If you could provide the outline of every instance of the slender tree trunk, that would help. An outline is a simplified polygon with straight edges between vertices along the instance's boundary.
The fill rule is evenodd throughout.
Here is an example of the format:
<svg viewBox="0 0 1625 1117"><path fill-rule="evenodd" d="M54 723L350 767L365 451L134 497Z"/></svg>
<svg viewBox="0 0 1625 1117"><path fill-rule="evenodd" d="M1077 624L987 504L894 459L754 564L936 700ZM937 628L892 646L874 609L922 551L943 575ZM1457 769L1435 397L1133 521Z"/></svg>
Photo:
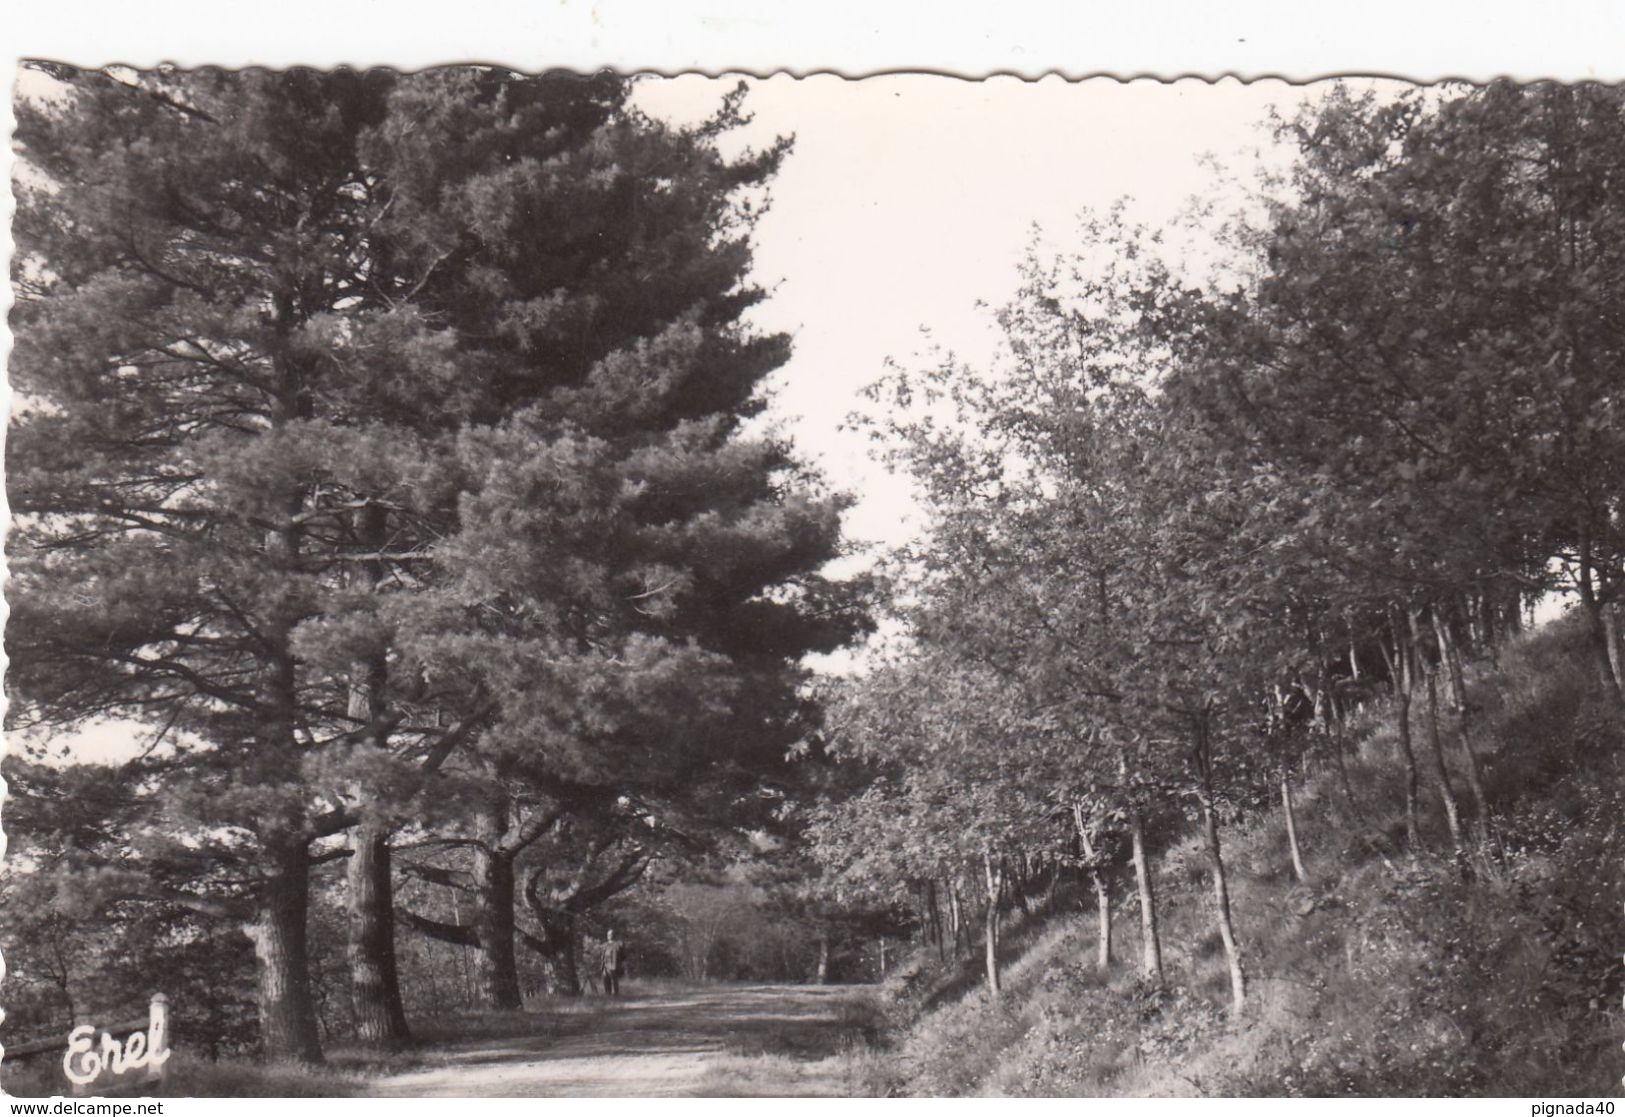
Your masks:
<svg viewBox="0 0 1625 1117"><path fill-rule="evenodd" d="M1578 584L1579 594L1588 622L1588 635L1600 679L1604 687L1615 697L1625 696L1625 680L1615 671L1616 661L1611 654L1610 640L1605 622L1606 604L1599 599L1593 581L1593 564L1590 539L1582 527Z"/></svg>
<svg viewBox="0 0 1625 1117"><path fill-rule="evenodd" d="M1405 764L1405 782L1404 803L1407 844L1411 850L1419 849L1419 774L1410 733L1410 714L1411 696L1407 683L1400 683L1396 691L1395 714L1398 738Z"/></svg>
<svg viewBox="0 0 1625 1117"><path fill-rule="evenodd" d="M1501 635L1499 630L1495 604L1495 595L1491 587L1486 587L1480 595L1478 611L1480 620L1480 627L1478 647L1489 657L1493 666L1499 669L1499 647Z"/></svg>
<svg viewBox="0 0 1625 1117"><path fill-rule="evenodd" d="M1239 1019L1245 1009L1246 997L1246 978L1233 925L1226 870L1223 860L1217 823L1212 782L1212 760L1207 727L1197 729L1196 753L1197 767L1200 776L1204 839L1209 858L1215 901L1215 913L1228 967L1232 998L1231 1016Z"/></svg>
<svg viewBox="0 0 1625 1117"><path fill-rule="evenodd" d="M1441 603L1435 603L1428 611L1429 620L1437 648L1437 662L1434 666L1434 670L1443 674L1446 701L1451 709L1459 709L1463 702L1463 696L1459 690L1460 682L1448 666L1449 654L1447 644L1458 644L1449 617Z"/></svg>
<svg viewBox="0 0 1625 1117"><path fill-rule="evenodd" d="M1340 785L1351 812L1356 821L1363 821L1363 811L1353 790L1346 759L1347 746L1341 726L1337 726L1332 732L1333 755L1339 778Z"/></svg>
<svg viewBox="0 0 1625 1117"><path fill-rule="evenodd" d="M1427 727L1430 753L1433 763L1435 783L1444 809L1452 845L1460 862L1464 858L1465 852L1459 805L1446 765L1439 723L1438 666L1428 661L1425 655L1419 609L1414 608L1409 611L1409 623L1412 640L1410 652L1410 663L1423 674L1427 704ZM1440 648L1440 660L1445 656ZM1437 615L1436 607L1430 610Z"/></svg>
<svg viewBox="0 0 1625 1117"><path fill-rule="evenodd" d="M1280 787L1285 825L1294 875L1299 883L1307 883L1308 877L1302 859L1297 833L1294 805L1289 777L1284 773L1280 780Z"/></svg>
<svg viewBox="0 0 1625 1117"><path fill-rule="evenodd" d="M1128 817L1131 840L1131 855L1135 873L1138 899L1142 952L1142 976L1160 986L1164 979L1153 879L1150 872L1146 850L1143 819L1137 808L1131 808Z"/></svg>
<svg viewBox="0 0 1625 1117"><path fill-rule="evenodd" d="M1110 968L1112 944L1112 924L1109 892L1102 867L1098 862L1095 848L1085 821L1083 805L1074 803L1073 812L1075 825L1083 852L1089 863L1089 874L1096 897L1097 925L1098 926L1096 968L1103 972Z"/></svg>
<svg viewBox="0 0 1625 1117"><path fill-rule="evenodd" d="M1097 945L1096 968L1103 972L1109 970L1111 964L1112 946L1112 923L1110 899L1107 885L1103 874L1099 868L1091 869L1091 877L1096 896L1097 920Z"/></svg>
<svg viewBox="0 0 1625 1117"><path fill-rule="evenodd" d="M423 949L415 952L423 962L421 971L424 975L428 990L429 1004L445 1004L440 975L441 969L433 943L425 943Z"/></svg>
<svg viewBox="0 0 1625 1117"><path fill-rule="evenodd" d="M1241 949L1235 940L1235 927L1230 919L1230 884L1225 876L1224 857L1219 848L1219 819L1215 818L1211 789L1202 791L1202 837L1207 846L1207 858L1214 882L1214 910L1219 922L1219 939L1224 945L1225 962L1230 969L1230 1015L1239 1017L1246 1006L1246 972L1241 969Z"/></svg>
<svg viewBox="0 0 1625 1117"><path fill-rule="evenodd" d="M1355 821L1363 825L1364 815L1353 789L1347 765L1347 745L1344 735L1344 717L1338 699L1331 688L1329 669L1322 667L1322 686L1320 698L1324 704L1323 725L1332 742L1333 759L1337 770L1340 784L1351 814Z"/></svg>
<svg viewBox="0 0 1625 1117"><path fill-rule="evenodd" d="M507 828L505 808L481 808L476 820L476 831L481 843L474 847L473 873L478 905L476 923L479 946L476 961L477 994L486 1007L505 1010L519 1008L522 1004L515 952L515 882L513 858L500 848L500 840Z"/></svg>
<svg viewBox="0 0 1625 1117"><path fill-rule="evenodd" d="M1024 850L1016 862L1010 888L1025 915L1032 916L1036 909L1036 900L1031 886L1034 876L1029 856Z"/></svg>
<svg viewBox="0 0 1625 1117"><path fill-rule="evenodd" d="M1606 651L1616 688L1625 694L1625 637L1622 637L1620 617L1621 603L1616 601L1601 606L1601 620Z"/></svg>
<svg viewBox="0 0 1625 1117"><path fill-rule="evenodd" d="M927 928L937 950L939 961L945 961L944 938L941 911L938 896L938 884L936 878L927 878L926 887Z"/></svg>
<svg viewBox="0 0 1625 1117"><path fill-rule="evenodd" d="M313 997L307 946L309 863L304 842L291 842L268 854L269 871L260 889L255 918L249 929L257 959L259 1015L263 1053L268 1061L319 1063L323 1061Z"/></svg>
<svg viewBox="0 0 1625 1117"><path fill-rule="evenodd" d="M999 932L999 898L1002 888L1004 871L1001 863L996 869L991 853L984 852L984 867L986 883L986 903L984 927L985 963L987 985L990 996L996 998L1002 993L997 952Z"/></svg>
<svg viewBox="0 0 1625 1117"><path fill-rule="evenodd" d="M1232 995L1231 1015L1239 1017L1245 1007L1246 993L1245 975L1233 926L1226 872L1222 857L1215 813L1210 801L1205 801L1203 807L1205 841L1210 860L1218 926L1227 961Z"/></svg>
<svg viewBox="0 0 1625 1117"><path fill-rule="evenodd" d="M1511 589L1502 607L1503 611L1501 626L1504 631L1510 634L1515 635L1522 632L1523 627L1522 594L1516 589Z"/></svg>
<svg viewBox="0 0 1625 1117"><path fill-rule="evenodd" d="M1398 741L1405 764L1405 785L1404 800L1407 847L1414 852L1419 849L1419 773L1411 737L1410 714L1412 687L1412 671L1408 648L1397 619L1393 619L1391 627L1394 644L1391 651L1384 643L1383 653L1390 675L1394 698L1394 711Z"/></svg>
<svg viewBox="0 0 1625 1117"><path fill-rule="evenodd" d="M1455 710L1458 716L1458 732L1476 815L1475 823L1478 839L1486 841L1491 839L1490 815L1481 766L1473 742L1471 699L1466 686L1464 667L1460 650L1448 626L1435 613L1434 622L1445 664L1452 681L1452 691L1456 698Z"/></svg>
<svg viewBox="0 0 1625 1117"><path fill-rule="evenodd" d="M829 962L830 958L829 937L827 931L819 934L818 943L819 947L816 976L816 983L823 986L829 982Z"/></svg>
<svg viewBox="0 0 1625 1117"><path fill-rule="evenodd" d="M411 1041L400 991L396 954L391 871L390 831L378 822L364 822L352 834L352 853L347 865L348 903L348 938L352 1005L356 1022L356 1038L367 1047L396 1051Z"/></svg>
<svg viewBox="0 0 1625 1117"><path fill-rule="evenodd" d="M936 943L940 962L945 962L947 958L948 918L945 910L943 890L940 881L936 878L932 878L932 889L933 917L936 938Z"/></svg>
<svg viewBox="0 0 1625 1117"><path fill-rule="evenodd" d="M949 877L948 883L950 914L953 939L954 955L956 959L963 955L965 930L962 901L957 881Z"/></svg>
<svg viewBox="0 0 1625 1117"><path fill-rule="evenodd" d="M461 981L463 1006L473 1006L476 1002L475 987L473 979L473 969L470 959L470 951L460 946L455 948L452 955ZM464 918L462 898L459 890L455 888L446 888L444 892L449 901L451 916L450 921L453 926L460 927L464 925ZM477 930L474 943L477 949Z"/></svg>
<svg viewBox="0 0 1625 1117"><path fill-rule="evenodd" d="M1447 824L1453 845L1459 857L1464 855L1465 849L1458 802L1447 771L1439 724L1436 672L1429 670L1425 672L1428 709L1428 729L1431 753L1434 763L1436 784L1446 813Z"/></svg>

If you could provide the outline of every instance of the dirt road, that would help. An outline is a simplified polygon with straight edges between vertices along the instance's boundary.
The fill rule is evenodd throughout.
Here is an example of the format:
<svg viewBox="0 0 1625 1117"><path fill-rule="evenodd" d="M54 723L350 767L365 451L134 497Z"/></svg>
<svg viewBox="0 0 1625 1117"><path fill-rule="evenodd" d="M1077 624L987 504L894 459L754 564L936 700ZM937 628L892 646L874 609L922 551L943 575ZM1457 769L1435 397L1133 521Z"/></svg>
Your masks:
<svg viewBox="0 0 1625 1117"><path fill-rule="evenodd" d="M640 997L634 989L622 1000L589 1002L582 1011L559 1017L551 1034L511 1039L473 1041L447 1049L437 1065L376 1080L371 1096L700 1096L739 1093L796 1095L841 1093L837 1065L841 1049L852 1046L858 1033L850 1006L862 993L849 987L791 986L724 986Z"/></svg>

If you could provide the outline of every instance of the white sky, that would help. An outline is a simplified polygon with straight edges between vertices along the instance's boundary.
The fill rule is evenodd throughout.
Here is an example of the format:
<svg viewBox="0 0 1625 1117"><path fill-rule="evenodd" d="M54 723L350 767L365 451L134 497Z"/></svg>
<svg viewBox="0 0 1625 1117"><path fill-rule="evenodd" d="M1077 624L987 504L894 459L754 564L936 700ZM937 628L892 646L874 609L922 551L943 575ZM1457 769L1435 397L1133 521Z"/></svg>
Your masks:
<svg viewBox="0 0 1625 1117"><path fill-rule="evenodd" d="M781 75L749 82L750 139L759 147L779 134L794 134L795 147L772 186L773 206L757 229L756 276L774 295L756 316L760 326L794 333L794 355L777 377L773 414L783 419L804 455L821 464L833 483L860 497L846 525L854 538L895 544L918 525L907 487L868 458L865 438L840 428L863 387L881 376L888 356L906 362L924 350L923 327L940 346L982 363L992 354L997 340L979 300L996 306L1015 291L1016 271L1034 223L1064 238L1081 208L1105 209L1121 196L1130 199L1132 216L1153 225L1172 219L1192 195L1212 190L1214 177L1199 160L1208 153L1242 169L1273 154L1260 126L1272 105L1288 114L1305 90L1279 82L1179 82L992 78L978 83L934 75L897 75L850 81L827 74L800 79ZM638 101L652 112L683 121L706 116L738 76L646 78Z"/></svg>

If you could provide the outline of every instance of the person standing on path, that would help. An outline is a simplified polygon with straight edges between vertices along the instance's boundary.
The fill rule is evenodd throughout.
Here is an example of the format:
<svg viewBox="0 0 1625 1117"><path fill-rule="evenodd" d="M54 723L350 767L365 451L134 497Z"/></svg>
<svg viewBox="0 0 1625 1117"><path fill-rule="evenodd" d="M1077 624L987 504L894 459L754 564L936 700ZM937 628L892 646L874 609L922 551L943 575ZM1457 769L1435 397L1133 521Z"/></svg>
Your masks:
<svg viewBox="0 0 1625 1117"><path fill-rule="evenodd" d="M620 980L624 973L625 943L615 940L615 931L611 928L606 931L606 939L600 952L600 966L603 988L607 996L618 996L620 991Z"/></svg>

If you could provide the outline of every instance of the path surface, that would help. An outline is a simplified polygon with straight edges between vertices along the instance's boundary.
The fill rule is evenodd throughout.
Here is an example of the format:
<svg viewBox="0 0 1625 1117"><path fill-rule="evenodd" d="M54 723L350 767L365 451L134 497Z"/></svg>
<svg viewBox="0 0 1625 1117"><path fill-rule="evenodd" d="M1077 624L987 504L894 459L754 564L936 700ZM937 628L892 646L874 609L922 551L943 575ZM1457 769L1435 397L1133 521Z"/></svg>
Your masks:
<svg viewBox="0 0 1625 1117"><path fill-rule="evenodd" d="M730 1057L770 1054L763 1066L783 1068L785 1093L800 1093L797 1065L831 1056L850 1038L853 1028L843 1021L843 1007L855 993L850 987L764 985L715 987L667 994L630 995L613 1002L589 1002L584 1011L558 1017L551 1034L508 1039L471 1041L448 1049L439 1064L377 1080L370 1093L374 1096L689 1096L715 1091L716 1083L707 1088L707 1071Z"/></svg>

